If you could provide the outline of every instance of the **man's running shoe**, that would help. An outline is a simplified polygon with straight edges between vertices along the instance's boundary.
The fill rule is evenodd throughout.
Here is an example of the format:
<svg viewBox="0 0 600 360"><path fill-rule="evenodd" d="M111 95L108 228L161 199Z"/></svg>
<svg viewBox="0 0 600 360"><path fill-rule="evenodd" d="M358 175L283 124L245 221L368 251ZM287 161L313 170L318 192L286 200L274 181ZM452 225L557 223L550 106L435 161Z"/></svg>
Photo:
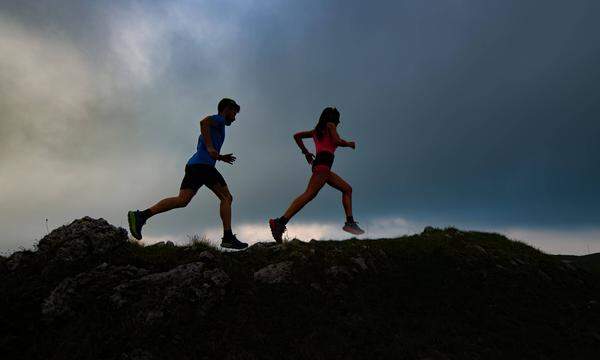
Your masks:
<svg viewBox="0 0 600 360"><path fill-rule="evenodd" d="M280 219L269 219L269 224L271 231L273 237L277 243L281 243L282 241L282 236L283 234L286 230L286 226L282 224L279 220Z"/></svg>
<svg viewBox="0 0 600 360"><path fill-rule="evenodd" d="M240 241L237 238L234 233L234 235L226 237L223 237L222 240L221 247L232 249L236 249L239 250L244 249L248 247L248 244Z"/></svg>
<svg viewBox="0 0 600 360"><path fill-rule="evenodd" d="M128 219L130 234L138 240L142 240L142 228L147 221L141 216L141 211L137 210L138 211L128 211Z"/></svg>
<svg viewBox="0 0 600 360"><path fill-rule="evenodd" d="M361 229L358 225L358 223L353 221L354 222L345 222L345 224L343 228L343 230L349 233L356 235L360 235L365 233L365 231Z"/></svg>

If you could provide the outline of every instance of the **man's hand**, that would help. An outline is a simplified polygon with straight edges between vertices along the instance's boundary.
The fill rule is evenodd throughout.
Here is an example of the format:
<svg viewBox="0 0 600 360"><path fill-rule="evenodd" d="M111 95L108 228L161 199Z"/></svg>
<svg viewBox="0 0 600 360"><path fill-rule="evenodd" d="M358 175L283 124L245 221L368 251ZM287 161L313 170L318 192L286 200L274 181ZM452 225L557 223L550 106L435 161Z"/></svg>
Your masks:
<svg viewBox="0 0 600 360"><path fill-rule="evenodd" d="M304 154L308 163L308 164L312 164L313 161L315 157L312 153L308 152Z"/></svg>
<svg viewBox="0 0 600 360"><path fill-rule="evenodd" d="M236 158L231 152L230 154L220 155L218 156L217 160L220 160L225 162L229 164L233 164L235 162Z"/></svg>
<svg viewBox="0 0 600 360"><path fill-rule="evenodd" d="M356 147L356 145L354 141L350 141L349 143L348 141L348 147L349 147L353 149L357 148Z"/></svg>
<svg viewBox="0 0 600 360"><path fill-rule="evenodd" d="M208 154L215 160L219 160L219 154L217 150L211 147L207 149Z"/></svg>

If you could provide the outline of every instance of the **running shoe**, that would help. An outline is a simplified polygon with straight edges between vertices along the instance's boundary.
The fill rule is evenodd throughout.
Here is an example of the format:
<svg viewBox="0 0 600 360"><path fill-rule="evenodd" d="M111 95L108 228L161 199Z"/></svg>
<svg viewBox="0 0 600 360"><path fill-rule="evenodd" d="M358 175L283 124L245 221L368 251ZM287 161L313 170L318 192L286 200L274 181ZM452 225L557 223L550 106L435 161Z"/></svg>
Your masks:
<svg viewBox="0 0 600 360"><path fill-rule="evenodd" d="M234 235L227 237L223 237L222 240L221 247L232 249L236 249L239 250L244 249L248 247L248 244L242 242L238 240L235 234Z"/></svg>
<svg viewBox="0 0 600 360"><path fill-rule="evenodd" d="M349 233L356 235L360 235L365 233L365 231L361 229L358 225L358 223L353 221L354 222L345 222L345 224L343 228L343 230Z"/></svg>
<svg viewBox="0 0 600 360"><path fill-rule="evenodd" d="M280 223L279 219L269 219L269 224L271 231L273 237L277 243L281 243L282 241L282 236L283 234L286 230L286 226Z"/></svg>
<svg viewBox="0 0 600 360"><path fill-rule="evenodd" d="M146 220L142 218L141 211L138 210L134 211L128 211L128 220L130 233L135 239L140 240L142 239L142 228L146 222Z"/></svg>

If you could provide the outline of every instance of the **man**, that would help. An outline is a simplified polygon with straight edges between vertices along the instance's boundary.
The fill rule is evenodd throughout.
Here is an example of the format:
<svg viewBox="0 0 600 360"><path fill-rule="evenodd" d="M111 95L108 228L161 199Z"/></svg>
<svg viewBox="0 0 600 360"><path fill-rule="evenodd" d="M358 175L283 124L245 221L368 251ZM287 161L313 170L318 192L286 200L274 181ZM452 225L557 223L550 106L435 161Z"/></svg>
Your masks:
<svg viewBox="0 0 600 360"><path fill-rule="evenodd" d="M221 246L234 249L245 249L248 245L238 240L231 230L231 209L232 197L225 181L215 167L216 161L222 161L232 165L236 159L232 154L221 155L220 151L225 138L225 127L231 125L236 119L236 114L240 112L240 107L233 99L223 98L218 105L218 114L206 117L200 121L201 134L198 139L197 152L189 159L185 168L185 175L181 183L179 195L175 197L166 198L160 201L153 206L143 211L128 211L128 220L131 235L139 241L142 237L141 231L148 218L157 214L176 208L186 207L202 185L206 185L220 199L220 216L223 223L224 233Z"/></svg>

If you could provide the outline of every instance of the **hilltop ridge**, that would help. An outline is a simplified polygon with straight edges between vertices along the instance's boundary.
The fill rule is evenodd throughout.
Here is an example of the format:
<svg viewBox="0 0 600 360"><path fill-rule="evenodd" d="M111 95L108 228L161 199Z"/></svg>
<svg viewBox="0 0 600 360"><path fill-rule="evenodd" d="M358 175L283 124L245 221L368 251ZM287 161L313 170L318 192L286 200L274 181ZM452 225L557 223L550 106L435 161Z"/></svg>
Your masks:
<svg viewBox="0 0 600 360"><path fill-rule="evenodd" d="M290 241L284 244L256 243L243 252L222 252L202 242L180 247L168 242L145 247L128 239L127 232L102 220L86 217L54 230L38 242L36 249L17 252L8 257L0 257L0 324L0 352L6 359L282 359L358 359L387 358L426 359L483 359L530 358L535 359L594 358L600 348L600 272L592 257L552 256L498 234L426 227L422 233L393 239L330 241Z"/></svg>

